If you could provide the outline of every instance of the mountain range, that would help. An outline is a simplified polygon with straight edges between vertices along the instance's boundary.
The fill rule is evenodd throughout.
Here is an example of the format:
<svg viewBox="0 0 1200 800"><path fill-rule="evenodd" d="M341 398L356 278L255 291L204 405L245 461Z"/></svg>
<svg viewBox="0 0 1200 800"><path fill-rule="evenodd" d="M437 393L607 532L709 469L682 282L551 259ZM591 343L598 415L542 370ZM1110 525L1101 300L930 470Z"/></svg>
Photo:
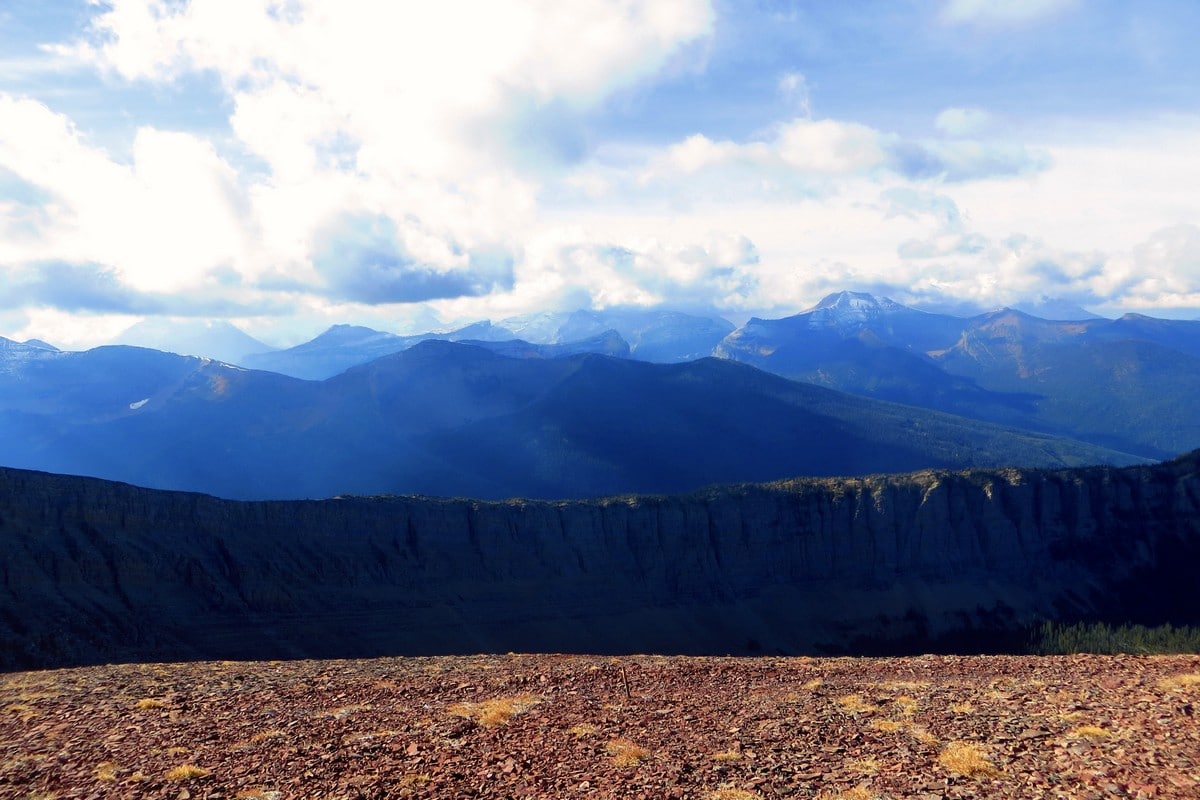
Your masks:
<svg viewBox="0 0 1200 800"><path fill-rule="evenodd" d="M1200 421L1192 411L1200 391L1200 323L1127 315L1119 319L1046 320L1010 308L969 318L923 312L871 295L843 292L783 320L752 319L739 328L716 318L652 310L536 314L409 337L343 324L291 349L244 355L239 364L122 345L63 353L41 342L0 342L0 464L117 479L152 487L204 491L231 498L290 498L393 492L484 497L578 497L627 492L678 492L716 483L768 480L795 475L857 474L934 467L1124 464L1159 459L1200 446ZM245 343L224 326L212 326L220 340Z"/></svg>
<svg viewBox="0 0 1200 800"><path fill-rule="evenodd" d="M629 492L680 492L711 484L766 480L795 475L861 474L921 468L1011 464L1056 465L1135 462L1138 457L1084 443L857 396L782 378L742 364L711 358L677 364L654 364L589 353L553 358L517 358L467 343L430 340L317 382L207 360L118 345L69 354L9 343L0 362L0 437L7 466L109 478L155 488L184 489L244 499L324 497L345 494L410 493L480 497L581 497Z"/></svg>

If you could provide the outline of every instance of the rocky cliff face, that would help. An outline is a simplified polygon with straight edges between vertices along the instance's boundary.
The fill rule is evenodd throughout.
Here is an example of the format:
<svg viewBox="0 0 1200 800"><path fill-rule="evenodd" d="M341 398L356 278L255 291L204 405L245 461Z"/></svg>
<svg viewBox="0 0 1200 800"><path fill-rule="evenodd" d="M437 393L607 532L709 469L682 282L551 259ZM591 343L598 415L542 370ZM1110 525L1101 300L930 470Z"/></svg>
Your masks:
<svg viewBox="0 0 1200 800"><path fill-rule="evenodd" d="M235 503L201 495L144 490L113 482L0 469L0 665L5 668L132 660L319 657L499 651L714 653L927 650L965 634L991 646L1036 620L1093 617L1142 622L1200 622L1194 575L1200 548L1200 453L1157 466L1051 471L928 472L861 479L824 479L718 489L677 497L627 497L575 502L488 502L402 497Z"/></svg>

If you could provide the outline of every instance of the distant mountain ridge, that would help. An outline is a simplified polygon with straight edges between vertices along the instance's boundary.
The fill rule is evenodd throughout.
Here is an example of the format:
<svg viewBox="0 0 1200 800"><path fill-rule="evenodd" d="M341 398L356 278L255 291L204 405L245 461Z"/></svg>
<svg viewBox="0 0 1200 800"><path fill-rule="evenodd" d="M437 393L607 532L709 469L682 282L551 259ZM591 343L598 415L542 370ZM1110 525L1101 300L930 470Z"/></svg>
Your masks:
<svg viewBox="0 0 1200 800"><path fill-rule="evenodd" d="M1009 308L965 318L917 311L885 299L845 292L829 296L810 310L779 320L754 319L724 339L714 351L718 357L744 362L792 379L811 382L856 394L931 408L967 417L1076 438L1154 458L1164 458L1200 445L1200 423L1191 410L1200 392L1200 324L1127 314L1119 319L1045 320Z"/></svg>
<svg viewBox="0 0 1200 800"><path fill-rule="evenodd" d="M498 351L544 358L583 352L622 355L657 363L677 363L709 356L718 342L735 328L726 320L667 311L632 309L613 309L604 311L549 312L505 319L497 323L485 320L455 330L401 336L358 326L336 325L308 342L280 351L247 355L237 364L311 380L324 380L352 367L410 348L423 340L492 342Z"/></svg>
<svg viewBox="0 0 1200 800"><path fill-rule="evenodd" d="M1136 457L1109 449L858 397L781 378L750 367L716 359L661 365L588 353L554 358L507 357L478 346L432 339L317 382L138 348L104 347L82 353L44 353L0 361L0 439L5 465L110 478L150 487L199 491L236 499L295 498L399 492L480 497L580 497L627 492L678 492L712 484L816 474L859 474L920 468L1015 464L1052 466L1136 462Z"/></svg>
<svg viewBox="0 0 1200 800"><path fill-rule="evenodd" d="M325 492L414 490L484 495L683 490L696 484L682 481L765 479L791 474L993 464L1001 453L1013 464L1073 464L1089 445L1092 460L1111 463L1163 458L1200 446L1200 419L1192 410L1200 393L1200 322L1164 320L1133 314L1117 319L1046 320L1009 308L965 318L925 312L864 293L840 292L798 314L780 319L752 319L739 328L714 318L652 310L575 311L479 322L453 331L404 336L342 324L299 346L242 359L264 372L202 359L173 360L149 350L99 348L86 354L59 353L36 343L0 342L0 374L8 375L9 397L0 397L0 463L100 475L171 488L197 488L237 497L319 496ZM841 449L866 448L872 456L854 460L827 441L806 461L806 445L794 438L790 456L769 439L772 426L804 438L790 420L808 403L859 410L862 416ZM860 407L856 396L954 416L960 435L939 422L940 439L914 443L884 429L905 421L887 406ZM739 362L793 381L845 392L835 402L770 386L745 371L715 369L692 356L708 350L724 363ZM413 352L421 343L457 341L505 358L468 385L445 382L468 367L460 349ZM691 398L678 373L586 364L585 372L607 375L606 382L567 379L591 353L639 363L690 364ZM278 463L309 464L320 463L292 481ZM678 432L715 442L716 461ZM446 420L444 409L473 406L489 411ZM548 397L526 395L528 381L547 387ZM1011 445L980 422L1006 427ZM655 460L658 446L671 450L678 460ZM762 395L793 398L767 408ZM437 395L437 386L455 393L453 403ZM514 365L514 359L566 364ZM741 451L731 443L737 435L749 442ZM655 468L637 468L635 454ZM337 474L356 477L339 486Z"/></svg>

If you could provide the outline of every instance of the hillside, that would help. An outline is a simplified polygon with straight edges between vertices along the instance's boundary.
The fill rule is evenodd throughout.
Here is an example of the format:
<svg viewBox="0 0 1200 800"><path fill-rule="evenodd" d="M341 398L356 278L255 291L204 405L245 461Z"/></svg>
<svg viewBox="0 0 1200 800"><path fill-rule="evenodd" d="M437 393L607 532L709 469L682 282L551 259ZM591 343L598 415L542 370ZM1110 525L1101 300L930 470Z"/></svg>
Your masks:
<svg viewBox="0 0 1200 800"><path fill-rule="evenodd" d="M0 676L0 739L7 755L0 762L0 795L19 798L92 797L107 800L148 797L274 799L507 797L692 798L696 800L1000 798L1114 797L1185 800L1200 791L1200 724L1192 710L1200 695L1200 657L1131 657L830 659L629 657L617 659L566 655L481 657L114 666Z"/></svg>
<svg viewBox="0 0 1200 800"><path fill-rule="evenodd" d="M0 537L5 555L0 580L0 668L126 661L324 657L523 651L618 653L867 653L1001 650L1023 641L1029 626L1043 619L1186 624L1200 623L1193 567L1200 555L1200 452L1164 464L1120 469L934 471L857 479L818 479L718 488L681 496L630 496L574 502L483 501L396 497L284 502L232 502L201 495L145 490L109 481L0 470Z"/></svg>
<svg viewBox="0 0 1200 800"><path fill-rule="evenodd" d="M1156 319L1132 314L1116 319L1047 320L1007 308L967 318L921 312L883 298L844 291L827 297L811 309L779 320L754 319L722 340L713 354L790 378L860 395L933 409L966 417L1084 441L1157 459L1200 446L1200 425L1192 412L1190 399L1200 395L1200 322Z"/></svg>
<svg viewBox="0 0 1200 800"><path fill-rule="evenodd" d="M416 493L499 499L507 497L585 497L628 492L676 493L712 484L776 479L800 475L863 474L924 468L1002 465L1049 466L1135 462L1138 458L1114 450L881 402L792 382L740 364L710 359L681 364L652 364L590 354L556 358L512 358L461 342L428 341L317 382L137 348L106 347L80 353L19 350L0 363L0 462L7 466L108 478L156 488L198 491L237 499L293 499L351 494Z"/></svg>

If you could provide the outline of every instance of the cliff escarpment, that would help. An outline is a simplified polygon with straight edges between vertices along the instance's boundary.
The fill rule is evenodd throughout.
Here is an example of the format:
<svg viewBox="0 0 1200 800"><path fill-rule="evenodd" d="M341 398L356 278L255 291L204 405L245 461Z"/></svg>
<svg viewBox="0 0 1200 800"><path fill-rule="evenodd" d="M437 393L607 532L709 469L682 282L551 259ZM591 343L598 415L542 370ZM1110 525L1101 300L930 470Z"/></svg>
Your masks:
<svg viewBox="0 0 1200 800"><path fill-rule="evenodd" d="M920 651L959 641L986 650L1041 619L1200 623L1194 576L1200 549L1200 453L1161 464L1117 469L934 471L856 479L808 479L764 485L724 487L687 495L560 502L492 502L414 497L340 498L321 501L235 502L194 494L148 490L107 481L0 469L0 667L12 668L112 661L321 657L516 651L564 652L767 653Z"/></svg>

